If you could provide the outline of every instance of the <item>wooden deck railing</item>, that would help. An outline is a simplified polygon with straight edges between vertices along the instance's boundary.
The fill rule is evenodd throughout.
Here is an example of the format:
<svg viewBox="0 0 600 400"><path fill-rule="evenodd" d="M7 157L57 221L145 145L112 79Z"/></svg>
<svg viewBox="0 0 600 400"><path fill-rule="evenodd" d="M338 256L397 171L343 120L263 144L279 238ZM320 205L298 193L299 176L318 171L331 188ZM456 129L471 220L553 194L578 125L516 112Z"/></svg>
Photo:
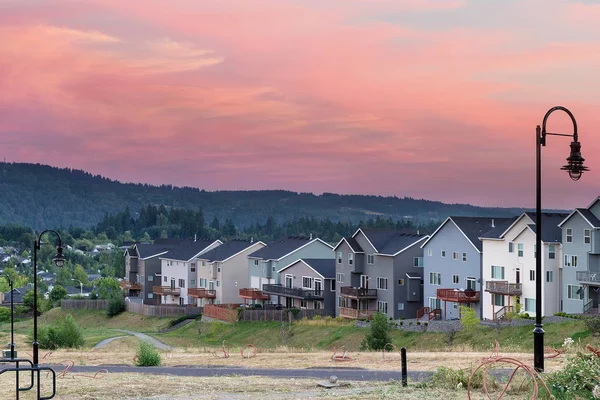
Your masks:
<svg viewBox="0 0 600 400"><path fill-rule="evenodd" d="M153 293L159 295L169 295L178 296L182 293L180 288L173 288L170 286L153 286Z"/></svg>
<svg viewBox="0 0 600 400"><path fill-rule="evenodd" d="M378 311L376 310L361 310L350 308L341 307L340 310L340 316L344 318L354 319L365 318L371 319L372 315Z"/></svg>
<svg viewBox="0 0 600 400"><path fill-rule="evenodd" d="M506 281L486 281L486 291L492 293L508 295L522 295L522 283L509 283Z"/></svg>
<svg viewBox="0 0 600 400"><path fill-rule="evenodd" d="M261 290L254 288L241 288L243 289L239 289L239 297L246 299L255 300L269 300L270 298L271 297L265 294Z"/></svg>
<svg viewBox="0 0 600 400"><path fill-rule="evenodd" d="M480 301L480 291L469 290L463 291L455 289L437 289L436 295L438 299L457 303L474 303Z"/></svg>
<svg viewBox="0 0 600 400"><path fill-rule="evenodd" d="M188 288L188 296L198 298L216 298L216 290L212 290L204 288Z"/></svg>
<svg viewBox="0 0 600 400"><path fill-rule="evenodd" d="M123 280L123 281L120 282L120 287L125 290L140 290L143 288L142 287L141 283L137 282L132 282Z"/></svg>
<svg viewBox="0 0 600 400"><path fill-rule="evenodd" d="M271 294L289 297L292 297L304 299L323 299L323 290L313 290L294 287L290 288L284 286L280 284L264 284L263 287L263 291Z"/></svg>
<svg viewBox="0 0 600 400"><path fill-rule="evenodd" d="M346 297L361 298L377 298L377 289L373 289L359 288L346 286L341 288L341 295Z"/></svg>

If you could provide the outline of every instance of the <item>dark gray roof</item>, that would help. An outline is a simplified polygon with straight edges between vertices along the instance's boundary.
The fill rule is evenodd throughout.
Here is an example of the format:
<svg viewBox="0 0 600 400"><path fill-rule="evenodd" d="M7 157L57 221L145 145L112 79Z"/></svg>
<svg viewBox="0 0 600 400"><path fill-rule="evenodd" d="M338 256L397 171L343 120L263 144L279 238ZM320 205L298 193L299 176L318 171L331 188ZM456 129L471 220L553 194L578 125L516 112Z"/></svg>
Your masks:
<svg viewBox="0 0 600 400"><path fill-rule="evenodd" d="M335 279L336 269L335 259L301 259L303 261L320 274L327 279Z"/></svg>
<svg viewBox="0 0 600 400"><path fill-rule="evenodd" d="M126 251L127 254L133 257L135 257L138 255L134 252L136 251L132 248L127 248Z"/></svg>
<svg viewBox="0 0 600 400"><path fill-rule="evenodd" d="M140 258L145 258L153 256L168 251L176 246L173 245L148 244L135 244Z"/></svg>
<svg viewBox="0 0 600 400"><path fill-rule="evenodd" d="M295 236L281 238L267 244L267 246L252 253L247 257L256 258L267 260L277 260L316 239L312 239L305 237Z"/></svg>
<svg viewBox="0 0 600 400"><path fill-rule="evenodd" d="M161 256L161 258L166 258L174 260L187 261L191 259L199 253L203 251L207 247L214 242L213 240L203 239L198 239L196 240L185 240L177 246L169 250L168 254Z"/></svg>
<svg viewBox="0 0 600 400"><path fill-rule="evenodd" d="M233 240L224 243L221 245L205 253L198 258L212 262L217 261L223 261L236 254L246 249L256 243L255 241L254 243L247 241L237 240Z"/></svg>
<svg viewBox="0 0 600 400"><path fill-rule="evenodd" d="M18 288L14 288L12 292L12 294L10 290L9 291L5 293L4 299L4 303L10 303L11 299L12 296L13 298L13 303L21 303L23 302L23 298L28 290L34 289L33 288L33 284L29 284L26 286Z"/></svg>
<svg viewBox="0 0 600 400"><path fill-rule="evenodd" d="M589 209L581 208L577 208L578 211L595 227L600 227L600 219L597 218Z"/></svg>
<svg viewBox="0 0 600 400"><path fill-rule="evenodd" d="M509 218L505 221L499 224L496 224L495 228L493 228L479 236L481 238L495 239L499 239L502 234L520 217L516 216L515 217Z"/></svg>
<svg viewBox="0 0 600 400"><path fill-rule="evenodd" d="M569 214L561 213L542 213L542 241L547 242L562 242L562 230L557 225L564 220ZM536 218L536 213L530 212L525 213L535 222ZM533 223L530 226L534 232L538 233L536 227Z"/></svg>
<svg viewBox="0 0 600 400"><path fill-rule="evenodd" d="M482 235L498 226L510 221L514 221L514 218L500 218L478 217L452 216L451 218L458 227L467 237L470 242L480 251L482 251L482 244L480 238Z"/></svg>
<svg viewBox="0 0 600 400"><path fill-rule="evenodd" d="M392 255L413 244L424 238L426 235L418 233L413 229L399 229L377 228L361 228L362 231L380 254L388 254Z"/></svg>
<svg viewBox="0 0 600 400"><path fill-rule="evenodd" d="M83 286L83 288L82 288L78 286L77 287L68 285L69 286L64 286L64 288L67 292L67 294L72 295L86 294L90 294L92 292L92 288L87 287Z"/></svg>
<svg viewBox="0 0 600 400"><path fill-rule="evenodd" d="M364 253L364 251L360 245L356 240L354 237L346 237L348 238L344 238L348 243L352 250L356 253Z"/></svg>

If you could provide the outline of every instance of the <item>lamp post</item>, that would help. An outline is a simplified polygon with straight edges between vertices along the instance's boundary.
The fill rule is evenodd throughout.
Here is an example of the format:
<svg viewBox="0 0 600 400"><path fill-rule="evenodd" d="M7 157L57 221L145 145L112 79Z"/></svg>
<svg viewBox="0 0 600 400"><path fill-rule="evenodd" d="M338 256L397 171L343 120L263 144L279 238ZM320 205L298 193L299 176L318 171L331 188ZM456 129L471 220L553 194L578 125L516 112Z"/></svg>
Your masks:
<svg viewBox="0 0 600 400"><path fill-rule="evenodd" d="M10 347L11 355L11 359L15 359L15 353L14 330L14 283L9 274L5 272L4 276L7 281L8 281L10 289L11 297L10 305L11 311L11 340Z"/></svg>
<svg viewBox="0 0 600 400"><path fill-rule="evenodd" d="M82 289L83 284L81 280L73 278L70 280L74 281L78 281L80 284L80 296L83 296Z"/></svg>
<svg viewBox="0 0 600 400"><path fill-rule="evenodd" d="M38 297L37 290L37 253L41 246L41 239L44 234L48 232L54 233L58 237L57 253L53 260L57 267L63 267L65 260L63 254L62 244L60 236L55 230L44 230L34 241L33 269L34 283L34 295L33 306L34 310L33 339L33 368L37 368L39 363L39 345L37 337L37 319L38 315L37 308L37 301ZM38 398L39 396L39 379L40 375L38 370Z"/></svg>
<svg viewBox="0 0 600 400"><path fill-rule="evenodd" d="M584 164L584 159L581 155L581 145L578 140L577 123L572 113L564 107L560 106L556 106L547 111L543 119L542 126L536 126L536 268L535 272L536 294L536 316L533 334L534 334L534 368L539 372L543 372L544 368L544 333L542 321L542 261L541 234L542 230L541 189L541 147L546 145L546 135L572 137L573 140L570 145L570 154L565 165L560 169L567 171L572 180L576 181L580 179L582 173L589 170ZM573 126L573 134L550 133L546 131L546 125L548 117L554 112L559 110L565 112L571 119Z"/></svg>

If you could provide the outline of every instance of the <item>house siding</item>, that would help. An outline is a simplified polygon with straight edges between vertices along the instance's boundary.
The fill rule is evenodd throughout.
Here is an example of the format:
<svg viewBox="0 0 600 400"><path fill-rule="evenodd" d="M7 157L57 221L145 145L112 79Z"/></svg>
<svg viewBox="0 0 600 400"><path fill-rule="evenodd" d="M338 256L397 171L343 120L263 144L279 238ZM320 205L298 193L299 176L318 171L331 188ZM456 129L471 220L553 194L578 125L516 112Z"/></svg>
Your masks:
<svg viewBox="0 0 600 400"><path fill-rule="evenodd" d="M241 303L244 301L239 297L239 289L248 287L246 279L248 275L248 261L247 256L252 253L266 246L261 243L257 243L250 246L246 249L228 260L222 264L221 273L217 273L221 283L221 287L217 288L217 298L222 304Z"/></svg>
<svg viewBox="0 0 600 400"><path fill-rule="evenodd" d="M407 274L413 276L417 275L424 279L424 267L414 267L414 257L423 257L423 250L421 246L424 240L413 245L395 257L394 258L394 273L392 285L393 299L394 303L393 314L388 315L396 319L401 318L415 318L418 310L422 307L423 301L423 286L420 280L409 281ZM398 279L404 279L405 283L404 288L398 285ZM404 303L404 310L398 310L398 303ZM410 292L417 292L412 297ZM378 298L380 297L378 290Z"/></svg>
<svg viewBox="0 0 600 400"><path fill-rule="evenodd" d="M331 279L322 277L311 268L301 261L297 261L291 266L280 273L280 280L285 286L285 275L292 275L292 287L307 289L303 287L303 277L313 277L313 286L312 290L314 290L314 279L322 279L322 289L323 293L322 308L326 310L331 315L335 315L335 291L331 292ZM314 309L314 300L307 300L307 309ZM286 305L285 296L274 296L282 298L278 300L278 304ZM294 299L294 306L300 308L300 299Z"/></svg>
<svg viewBox="0 0 600 400"><path fill-rule="evenodd" d="M591 254L593 245L598 238L595 231L592 233L591 244L584 244L584 229L588 229L592 230L591 226L582 218L580 214L576 213L562 225L563 256L561 257L562 273L562 283L561 287L562 295L562 311L570 314L575 313L582 313L584 304L588 301L590 297L589 288L584 289L584 300L568 299L568 285L582 285L576 276L578 271L596 271L600 272L600 255ZM577 267L569 267L564 264L564 255L577 255ZM567 243L566 238L567 228L573 229L573 243ZM591 295L595 296L594 291ZM600 204L596 203L599 207Z"/></svg>

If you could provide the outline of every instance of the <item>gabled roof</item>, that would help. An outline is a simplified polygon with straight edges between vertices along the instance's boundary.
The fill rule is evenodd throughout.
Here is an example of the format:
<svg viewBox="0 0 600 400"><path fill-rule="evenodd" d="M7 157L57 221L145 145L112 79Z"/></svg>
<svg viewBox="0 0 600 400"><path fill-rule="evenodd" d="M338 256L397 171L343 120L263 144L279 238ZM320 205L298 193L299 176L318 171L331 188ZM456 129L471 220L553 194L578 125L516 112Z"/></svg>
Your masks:
<svg viewBox="0 0 600 400"><path fill-rule="evenodd" d="M353 236L354 237L361 231L371 245L375 248L376 253L383 255L390 255L394 256L422 240L426 240L429 236L418 233L412 229L399 229L377 228L359 228Z"/></svg>
<svg viewBox="0 0 600 400"><path fill-rule="evenodd" d="M158 256L164 254L176 246L172 245L150 244L136 244L135 247L141 259L146 259Z"/></svg>
<svg viewBox="0 0 600 400"><path fill-rule="evenodd" d="M292 263L286 266L278 271L280 273L286 269L301 262L306 265L312 269L324 279L334 279L336 272L336 260L332 258L330 259L305 259L303 258Z"/></svg>
<svg viewBox="0 0 600 400"><path fill-rule="evenodd" d="M515 217L509 218L504 222L500 224L496 225L496 227L491 229L480 236L479 239L496 239L496 240L500 239L507 230L514 225L514 224L521 216L517 216Z"/></svg>
<svg viewBox="0 0 600 400"><path fill-rule="evenodd" d="M266 245L262 242L254 242L238 240L231 240L220 245L212 249L198 257L198 259L207 261L212 262L223 262L236 255L251 247L260 244Z"/></svg>
<svg viewBox="0 0 600 400"><path fill-rule="evenodd" d="M179 245L168 251L168 253L160 258L165 259L181 261L185 261L188 262L199 255L208 247L212 244L216 243L223 244L219 239L215 241L206 239L198 239L196 240L185 240Z"/></svg>
<svg viewBox="0 0 600 400"><path fill-rule="evenodd" d="M578 214L593 228L600 228L600 221L589 209L581 208L577 208L567 216L558 226L560 227L574 215Z"/></svg>
<svg viewBox="0 0 600 400"><path fill-rule="evenodd" d="M557 225L568 215L564 213L556 213L542 212L542 241L560 243L562 235L561 228ZM485 234L482 238L489 239L503 239L510 229L520 220L526 217L530 219L534 224L528 224L534 233L537 231L535 224L536 218L536 213L532 212L526 212L517 218L497 236L492 236L492 234L496 235L499 229L492 233L492 231Z"/></svg>
<svg viewBox="0 0 600 400"><path fill-rule="evenodd" d="M588 205L587 209L589 209L593 207L600 199L600 196L596 197L590 204L591 205Z"/></svg>
<svg viewBox="0 0 600 400"><path fill-rule="evenodd" d="M360 245L356 240L354 237L343 237L336 245L333 249L334 251L342 244L340 243L346 242L350 248L354 253L364 253L364 251Z"/></svg>
<svg viewBox="0 0 600 400"><path fill-rule="evenodd" d="M267 246L249 255L248 258L256 258L266 260L279 260L303 247L315 242L319 242L331 248L333 247L318 238L313 239L299 236L291 236L289 237L283 237L267 244Z"/></svg>
<svg viewBox="0 0 600 400"><path fill-rule="evenodd" d="M479 238L484 234L497 226L512 220L511 218L495 217L476 217L452 216L447 218L425 242L420 247L424 247L436 234L444 226L448 223L453 223L456 227L478 252L482 252L482 244Z"/></svg>

